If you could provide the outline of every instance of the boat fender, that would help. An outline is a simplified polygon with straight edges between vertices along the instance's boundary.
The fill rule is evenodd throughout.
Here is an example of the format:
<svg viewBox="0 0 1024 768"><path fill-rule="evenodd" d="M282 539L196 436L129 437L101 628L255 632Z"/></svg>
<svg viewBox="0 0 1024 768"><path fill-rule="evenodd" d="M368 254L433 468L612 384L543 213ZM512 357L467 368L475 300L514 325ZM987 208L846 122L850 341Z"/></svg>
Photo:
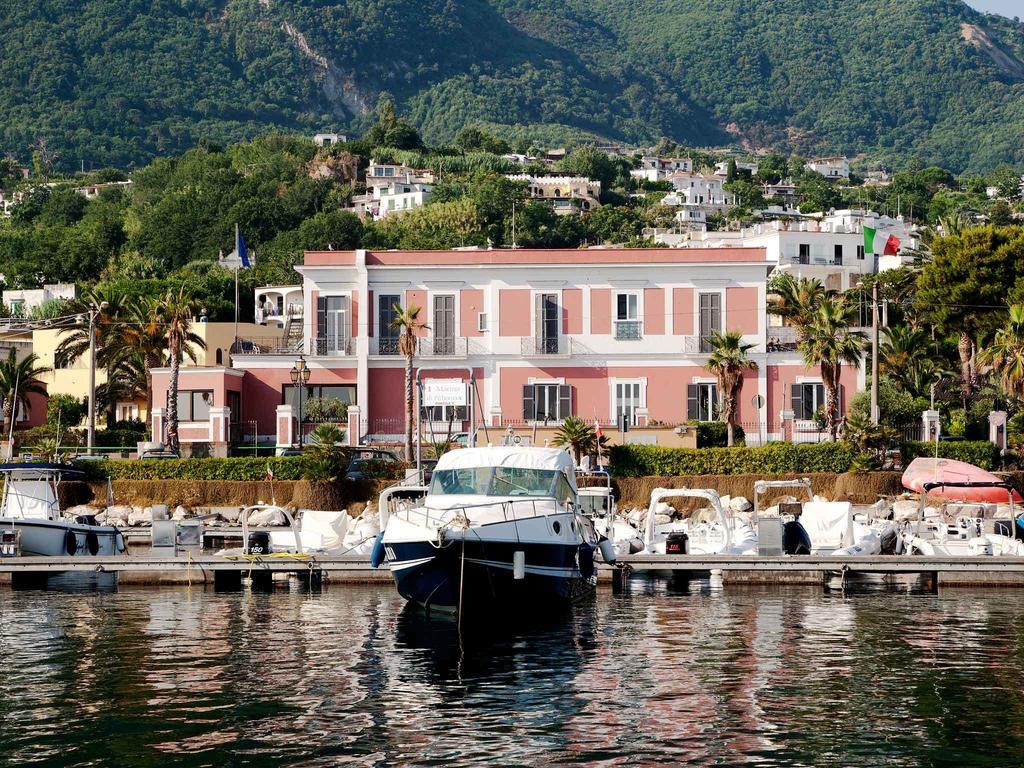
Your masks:
<svg viewBox="0 0 1024 768"><path fill-rule="evenodd" d="M578 548L577 558L579 570L583 578L588 579L592 577L594 573L594 547L587 543L581 543Z"/></svg>
<svg viewBox="0 0 1024 768"><path fill-rule="evenodd" d="M95 556L99 553L100 546L97 534L93 531L89 531L86 535L86 545L90 555Z"/></svg>
<svg viewBox="0 0 1024 768"><path fill-rule="evenodd" d="M118 529L115 534L115 542L114 544L115 550L114 554L121 554L126 551L126 547L123 535Z"/></svg>
<svg viewBox="0 0 1024 768"><path fill-rule="evenodd" d="M68 555L72 556L77 553L78 547L77 535L72 530L67 530L65 536L65 550Z"/></svg>
<svg viewBox="0 0 1024 768"><path fill-rule="evenodd" d="M371 566L376 569L382 565L385 559L385 548L383 542L384 533L380 532L375 538L370 559Z"/></svg>
<svg viewBox="0 0 1024 768"><path fill-rule="evenodd" d="M617 554L614 543L606 537L603 537L598 544L602 558L606 563L615 563L617 558Z"/></svg>

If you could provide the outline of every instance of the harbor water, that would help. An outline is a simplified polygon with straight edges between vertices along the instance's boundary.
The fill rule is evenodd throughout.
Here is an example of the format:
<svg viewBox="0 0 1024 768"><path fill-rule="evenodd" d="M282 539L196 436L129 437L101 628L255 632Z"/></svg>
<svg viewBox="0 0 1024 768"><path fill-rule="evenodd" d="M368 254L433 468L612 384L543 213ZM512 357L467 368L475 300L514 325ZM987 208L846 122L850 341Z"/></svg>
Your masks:
<svg viewBox="0 0 1024 768"><path fill-rule="evenodd" d="M679 765L856 766L1020 765L1024 759L1024 592L1015 590L834 594L818 588L727 588L721 591L699 581L686 586L636 579L622 595L605 591L570 613L515 632L491 621L458 629L451 621L429 621L406 606L390 586L334 586L317 595L292 592L220 594L199 589L126 589L112 595L0 591L0 765L95 766Z"/></svg>

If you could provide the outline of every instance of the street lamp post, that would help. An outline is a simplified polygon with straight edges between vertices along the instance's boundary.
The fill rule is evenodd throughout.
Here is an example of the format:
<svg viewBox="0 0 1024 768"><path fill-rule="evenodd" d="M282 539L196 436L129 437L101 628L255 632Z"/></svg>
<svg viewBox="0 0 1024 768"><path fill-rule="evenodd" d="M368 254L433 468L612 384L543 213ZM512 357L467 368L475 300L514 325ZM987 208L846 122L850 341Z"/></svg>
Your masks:
<svg viewBox="0 0 1024 768"><path fill-rule="evenodd" d="M307 366L304 357L300 354L297 360L290 371L290 376L292 383L297 387L298 415L298 444L301 449L304 442L303 425L304 421L303 416L303 392L310 378L311 372Z"/></svg>
<svg viewBox="0 0 1024 768"><path fill-rule="evenodd" d="M89 309L88 321L89 347L90 360L89 365L89 386L88 409L87 442L87 453L91 455L93 451L95 431L96 366L96 321L101 311L107 309L109 303L104 301L98 305L92 304Z"/></svg>

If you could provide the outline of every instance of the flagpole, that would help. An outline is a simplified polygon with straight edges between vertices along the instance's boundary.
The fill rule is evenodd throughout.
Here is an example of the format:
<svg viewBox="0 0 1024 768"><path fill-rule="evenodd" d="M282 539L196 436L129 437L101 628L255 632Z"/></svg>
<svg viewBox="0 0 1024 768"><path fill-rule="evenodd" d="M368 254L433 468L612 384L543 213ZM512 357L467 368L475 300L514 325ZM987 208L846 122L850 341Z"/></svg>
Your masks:
<svg viewBox="0 0 1024 768"><path fill-rule="evenodd" d="M239 287L238 283L239 265L240 261L234 267L234 286L235 290L234 305L234 341L237 346L238 342L239 308ZM236 256L240 260L239 245L239 228L236 222L235 230L236 240L235 238Z"/></svg>

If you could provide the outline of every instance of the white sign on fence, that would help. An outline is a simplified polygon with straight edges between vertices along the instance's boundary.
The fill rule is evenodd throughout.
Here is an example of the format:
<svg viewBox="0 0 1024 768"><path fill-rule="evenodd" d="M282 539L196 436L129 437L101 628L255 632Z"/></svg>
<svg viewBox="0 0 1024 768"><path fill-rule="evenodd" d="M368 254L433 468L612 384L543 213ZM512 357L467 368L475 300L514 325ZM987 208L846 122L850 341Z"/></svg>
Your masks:
<svg viewBox="0 0 1024 768"><path fill-rule="evenodd" d="M422 405L427 407L436 406L467 406L467 388L465 382L460 379L424 379L423 384L423 400Z"/></svg>

